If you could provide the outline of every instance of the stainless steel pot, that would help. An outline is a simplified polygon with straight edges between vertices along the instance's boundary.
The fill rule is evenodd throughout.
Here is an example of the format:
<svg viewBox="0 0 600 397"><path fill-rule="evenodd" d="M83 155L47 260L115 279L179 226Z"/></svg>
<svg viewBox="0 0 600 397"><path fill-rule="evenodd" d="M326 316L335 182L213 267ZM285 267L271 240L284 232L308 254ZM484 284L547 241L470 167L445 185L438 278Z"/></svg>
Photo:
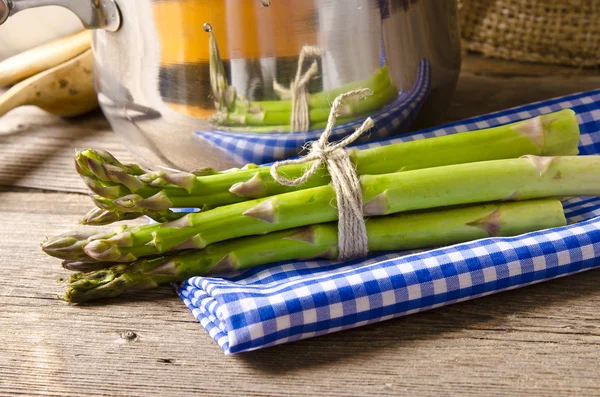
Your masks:
<svg viewBox="0 0 600 397"><path fill-rule="evenodd" d="M63 6L77 14L87 28L95 29L94 42L96 85L101 105L115 131L125 138L130 148L148 162L171 168L188 169L204 166L227 168L249 161L266 161L296 154L304 142L318 135L319 117L324 117L323 100L332 100L335 93L351 88L374 85L393 96L381 94L379 103L351 107L344 122L351 127L353 120L376 114L378 129L370 138L404 132L409 127L430 125L441 121L454 89L460 67L460 49L456 1L450 0L0 0L0 24L13 14L29 8L51 5ZM299 115L310 116L310 132L277 132ZM302 78L314 62L316 71L305 84L295 84L297 75ZM308 47L318 51L304 61L300 59ZM305 94L309 106L298 105ZM378 79L385 69L385 85Z"/></svg>

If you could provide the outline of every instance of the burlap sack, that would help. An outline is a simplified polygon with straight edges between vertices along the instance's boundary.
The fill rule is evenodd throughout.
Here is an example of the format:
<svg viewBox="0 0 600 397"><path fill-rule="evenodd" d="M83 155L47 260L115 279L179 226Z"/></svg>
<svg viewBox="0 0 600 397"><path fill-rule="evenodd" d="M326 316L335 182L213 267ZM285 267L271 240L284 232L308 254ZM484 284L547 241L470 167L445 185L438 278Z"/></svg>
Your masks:
<svg viewBox="0 0 600 397"><path fill-rule="evenodd" d="M600 0L459 0L460 18L464 48L487 56L505 59L556 64L563 64L581 67L591 67L600 65Z"/></svg>

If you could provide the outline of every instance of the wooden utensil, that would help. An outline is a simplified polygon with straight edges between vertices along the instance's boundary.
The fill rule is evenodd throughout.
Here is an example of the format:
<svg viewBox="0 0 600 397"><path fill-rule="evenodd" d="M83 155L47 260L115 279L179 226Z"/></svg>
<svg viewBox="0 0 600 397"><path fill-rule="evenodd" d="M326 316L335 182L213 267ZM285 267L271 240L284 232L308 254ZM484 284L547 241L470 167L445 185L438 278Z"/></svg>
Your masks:
<svg viewBox="0 0 600 397"><path fill-rule="evenodd" d="M91 32L86 30L51 42L29 50L7 59L0 63L0 87L16 83L24 79L57 66L70 60L81 54L91 48Z"/></svg>
<svg viewBox="0 0 600 397"><path fill-rule="evenodd" d="M69 117L84 114L96 108L98 104L93 82L93 59L92 50L90 49L75 58L27 79L15 85L0 97L0 116L17 107L25 105L35 105L46 111L62 117Z"/></svg>

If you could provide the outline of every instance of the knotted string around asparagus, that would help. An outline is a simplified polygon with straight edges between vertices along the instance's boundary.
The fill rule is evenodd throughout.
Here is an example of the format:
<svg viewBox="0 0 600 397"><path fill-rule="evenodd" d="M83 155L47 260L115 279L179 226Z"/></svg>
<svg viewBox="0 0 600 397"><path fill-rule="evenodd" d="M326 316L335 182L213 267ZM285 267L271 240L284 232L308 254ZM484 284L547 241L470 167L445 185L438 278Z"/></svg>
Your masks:
<svg viewBox="0 0 600 397"><path fill-rule="evenodd" d="M299 159L281 161L272 166L270 172L274 180L285 186L299 186L308 181L322 165L326 166L331 176L332 185L335 190L338 210L338 245L339 253L338 258L343 260L368 255L368 238L363 213L363 204L361 186L355 169L345 148L374 126L373 120L369 118L352 134L340 141L332 143L328 141L335 125L339 110L346 98L353 97L364 97L372 94L371 89L358 89L340 95L333 102L327 125L319 140L313 142L307 155ZM288 165L308 163L313 162L310 168L300 177L296 179L288 179L278 174L279 168Z"/></svg>
<svg viewBox="0 0 600 397"><path fill-rule="evenodd" d="M290 123L292 132L305 132L310 130L310 111L308 101L308 94L305 86L318 72L318 66L317 61L313 61L309 69L302 75L302 70L305 58L308 56L319 56L323 53L320 48L312 46L304 46L301 51L299 57L297 70L295 78L292 82L288 90L275 81L273 85L276 92L283 99L290 99L292 104L291 117Z"/></svg>

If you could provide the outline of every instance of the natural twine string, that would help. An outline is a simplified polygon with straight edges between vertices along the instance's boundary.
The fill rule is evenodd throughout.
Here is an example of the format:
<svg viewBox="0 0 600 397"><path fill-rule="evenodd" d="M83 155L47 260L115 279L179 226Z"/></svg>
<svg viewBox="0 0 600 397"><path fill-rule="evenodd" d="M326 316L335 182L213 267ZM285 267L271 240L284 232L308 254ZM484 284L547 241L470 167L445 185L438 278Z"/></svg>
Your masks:
<svg viewBox="0 0 600 397"><path fill-rule="evenodd" d="M270 172L275 181L283 185L292 187L299 186L307 182L317 171L321 165L325 165L330 173L334 190L336 194L338 214L338 243L339 253L338 258L342 260L365 256L368 252L368 240L363 213L363 204L361 186L355 169L345 148L374 126L373 120L369 118L352 134L340 141L331 144L328 140L332 132L341 106L346 98L367 96L373 93L370 89L358 89L340 95L333 102L327 125L319 140L312 142L309 153L302 158L277 162L271 168ZM296 164L303 164L313 161L309 169L305 171L303 175L295 179L288 179L279 175L278 171L280 167Z"/></svg>
<svg viewBox="0 0 600 397"><path fill-rule="evenodd" d="M308 99L308 94L305 86L318 72L318 62L314 60L309 69L302 75L302 70L305 58L308 56L319 56L323 53L320 48L312 46L304 46L301 51L299 57L297 70L295 78L292 82L289 89L283 87L275 81L273 84L275 92L283 99L290 99L292 104L291 119L290 118L291 127L291 131L296 132L305 132L309 130L310 126L310 113Z"/></svg>

